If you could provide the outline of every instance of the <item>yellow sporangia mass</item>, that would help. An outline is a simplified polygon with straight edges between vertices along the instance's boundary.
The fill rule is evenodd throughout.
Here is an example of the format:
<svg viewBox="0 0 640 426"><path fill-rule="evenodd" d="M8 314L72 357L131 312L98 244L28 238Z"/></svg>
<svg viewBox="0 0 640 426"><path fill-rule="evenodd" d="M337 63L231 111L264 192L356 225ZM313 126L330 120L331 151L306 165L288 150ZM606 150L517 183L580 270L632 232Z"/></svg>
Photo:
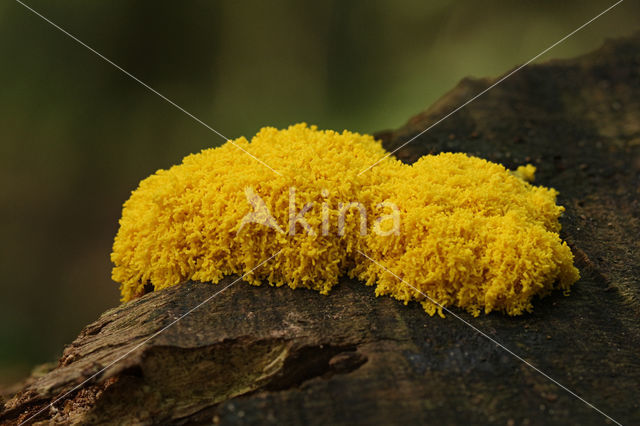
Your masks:
<svg viewBox="0 0 640 426"><path fill-rule="evenodd" d="M327 294L344 274L376 286L376 295L389 295L404 302L419 301L428 314L442 313L442 307L459 306L476 315L497 310L514 316L531 310L533 295L544 296L556 288L567 291L579 277L571 251L558 235L563 207L556 205L556 190L530 185L536 168L526 165L511 173L501 165L463 154L427 155L411 166L388 157L369 170L361 173L388 153L371 136L350 132L323 131L299 123L284 130L264 127L250 142L244 138L186 157L181 164L158 172L142 181L125 204L112 252L113 279L120 283L123 302L140 296L151 287L156 290L191 280L216 283L227 274L249 274L243 279L257 286L265 281L272 285L309 288ZM263 161L278 173L259 163L244 150ZM257 265L279 252L277 256L252 271Z"/></svg>

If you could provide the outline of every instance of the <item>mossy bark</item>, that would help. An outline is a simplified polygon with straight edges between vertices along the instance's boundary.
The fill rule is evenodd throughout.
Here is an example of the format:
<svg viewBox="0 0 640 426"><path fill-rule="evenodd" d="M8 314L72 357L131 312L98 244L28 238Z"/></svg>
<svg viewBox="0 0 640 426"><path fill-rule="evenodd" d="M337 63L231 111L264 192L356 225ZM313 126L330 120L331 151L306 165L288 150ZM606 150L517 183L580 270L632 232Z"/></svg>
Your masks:
<svg viewBox="0 0 640 426"><path fill-rule="evenodd" d="M87 384L50 407L51 402L132 349L232 281L231 277L216 286L192 282L148 295L106 312L67 347L56 368L32 380L3 407L0 422L18 423L44 408L35 421L98 423L347 424L459 423L536 424L559 423L600 424L606 418L454 317L428 317L417 303L406 306L388 298L375 298L372 288L346 279L326 297L312 291L250 286L240 281L128 355ZM572 60L558 60L525 68L395 153L402 161L413 162L422 155L445 151L464 152L505 164L510 169L529 162L538 168L536 183L560 190L559 203L566 206L562 235L573 248L582 277L568 298L559 293L535 302L534 313L514 318L496 314L474 318L461 311L459 315L621 423L640 423L639 385L640 381L640 98L640 36L606 42L598 51ZM378 134L387 149L393 150L497 80L466 79L429 109L411 119L403 128Z"/></svg>

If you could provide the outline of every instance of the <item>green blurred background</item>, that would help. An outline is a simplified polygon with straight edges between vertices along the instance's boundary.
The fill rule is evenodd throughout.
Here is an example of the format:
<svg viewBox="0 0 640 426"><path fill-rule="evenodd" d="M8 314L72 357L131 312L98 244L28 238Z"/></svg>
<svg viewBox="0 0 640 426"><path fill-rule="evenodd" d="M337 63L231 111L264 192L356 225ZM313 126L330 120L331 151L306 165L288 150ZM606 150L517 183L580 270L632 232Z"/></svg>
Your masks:
<svg viewBox="0 0 640 426"><path fill-rule="evenodd" d="M436 100L465 76L497 76L535 55L606 8L614 1L535 1L531 2L483 1L327 1L323 2L277 1L61 1L25 0L29 5L228 137L252 136L262 125L285 126L302 120L326 128L371 132L398 126ZM23 378L35 364L55 360L82 328L106 309L119 303L118 285L110 280L110 250L122 204L143 177L179 162L184 155L220 144L223 140L14 1L0 2L0 348L0 386ZM640 4L628 0L540 59L571 57L596 48L605 38L630 34L639 28Z"/></svg>

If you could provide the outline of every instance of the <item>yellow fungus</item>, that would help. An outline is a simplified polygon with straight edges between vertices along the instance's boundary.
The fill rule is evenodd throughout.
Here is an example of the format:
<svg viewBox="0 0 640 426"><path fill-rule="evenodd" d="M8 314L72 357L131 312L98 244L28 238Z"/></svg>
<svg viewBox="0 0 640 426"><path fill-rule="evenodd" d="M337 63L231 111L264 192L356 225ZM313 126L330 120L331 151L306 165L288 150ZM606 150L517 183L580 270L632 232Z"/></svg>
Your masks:
<svg viewBox="0 0 640 426"><path fill-rule="evenodd" d="M373 137L350 132L321 131L302 123L283 130L265 127L249 142L244 138L186 157L181 164L159 172L142 181L125 204L111 257L114 264L112 278L120 283L123 302L144 294L146 285L157 290L189 280L217 283L226 274L244 274L280 250L280 254L244 278L255 286L266 280L270 285L311 288L326 295L345 273L376 287L376 295L386 294L403 301L418 300L429 314L442 313L438 305L463 307L474 315L495 310L515 315L532 309L531 301L534 295L544 296L556 287L566 291L579 277L570 249L558 236L561 207L555 204L556 190L529 185L536 168L529 165L512 172L497 164L462 154L427 155L411 166L387 157L365 173L359 173L387 154ZM238 145L280 173L276 174L240 150ZM412 289L397 276L419 290ZM376 261L367 260L360 251Z"/></svg>
<svg viewBox="0 0 640 426"><path fill-rule="evenodd" d="M523 166L519 166L513 174L528 182L533 182L535 179L535 175L536 167L530 164L528 164Z"/></svg>
<svg viewBox="0 0 640 426"><path fill-rule="evenodd" d="M371 262L358 262L351 274L370 284L376 284L376 295L387 294L404 301L419 300L428 314L443 313L439 305L464 307L474 315L497 310L514 316L532 309L531 300L534 295L545 296L555 287L566 291L579 277L570 249L559 237L560 226L558 219L564 208L555 204L557 191L541 187L535 187L510 173L501 165L465 155L445 153L423 157L403 171L401 183L393 182L384 184L388 200L400 207L403 228L399 234L382 238L373 234L369 235L366 245L369 256L388 269L384 270ZM421 292L399 281L398 276Z"/></svg>

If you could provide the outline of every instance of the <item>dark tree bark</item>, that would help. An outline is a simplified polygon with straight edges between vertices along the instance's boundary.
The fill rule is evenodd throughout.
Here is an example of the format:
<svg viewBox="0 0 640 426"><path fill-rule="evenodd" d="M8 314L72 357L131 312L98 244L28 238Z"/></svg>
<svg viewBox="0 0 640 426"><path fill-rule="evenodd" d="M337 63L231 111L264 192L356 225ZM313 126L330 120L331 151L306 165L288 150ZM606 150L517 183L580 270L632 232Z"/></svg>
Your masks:
<svg viewBox="0 0 640 426"><path fill-rule="evenodd" d="M88 383L50 407L51 402L132 349L232 281L230 277L218 285L190 283L148 295L108 311L82 331L51 372L32 380L4 406L0 420L10 424L22 421L44 408L35 421L141 423L304 424L515 423L601 424L604 416L455 318L428 317L417 304L404 305L386 297L375 298L372 289L346 279L326 297L312 291L250 286L240 281L162 333L157 335ZM395 153L402 161L413 162L422 155L444 151L467 152L514 168L529 161L538 167L537 183L560 190L559 203L568 208L562 219L562 236L572 246L582 277L568 298L558 294L536 301L534 313L515 318L496 314L474 318L461 311L459 315L621 423L640 424L640 283L640 35L608 42L595 52L572 60L558 60L526 67ZM411 119L403 128L377 134L392 151L497 80L466 79L429 109Z"/></svg>

